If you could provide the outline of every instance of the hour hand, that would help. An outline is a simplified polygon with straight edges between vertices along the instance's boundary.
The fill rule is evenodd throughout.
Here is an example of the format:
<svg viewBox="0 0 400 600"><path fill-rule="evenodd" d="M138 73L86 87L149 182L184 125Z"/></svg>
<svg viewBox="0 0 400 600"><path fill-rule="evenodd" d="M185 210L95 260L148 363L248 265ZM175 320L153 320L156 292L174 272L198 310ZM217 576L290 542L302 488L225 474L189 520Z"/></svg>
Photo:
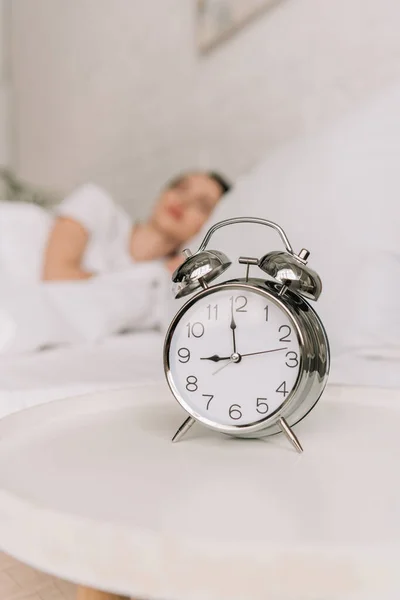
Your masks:
<svg viewBox="0 0 400 600"><path fill-rule="evenodd" d="M200 359L203 360L209 360L214 362L218 362L224 360L229 360L232 358L229 356L225 357L221 357L217 355L213 355L209 357L204 357Z"/></svg>

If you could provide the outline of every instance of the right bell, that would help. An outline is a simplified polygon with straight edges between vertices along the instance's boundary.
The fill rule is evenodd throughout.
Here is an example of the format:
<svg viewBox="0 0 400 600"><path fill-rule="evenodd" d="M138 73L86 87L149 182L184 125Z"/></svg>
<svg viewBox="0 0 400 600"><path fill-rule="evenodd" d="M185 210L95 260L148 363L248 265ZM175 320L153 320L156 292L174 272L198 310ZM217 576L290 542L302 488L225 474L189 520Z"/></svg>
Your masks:
<svg viewBox="0 0 400 600"><path fill-rule="evenodd" d="M317 300L322 292L322 282L318 274L307 266L305 260L294 255L281 251L273 251L266 254L258 263L259 267L273 279L283 285L286 285L290 290L299 294L311 300Z"/></svg>

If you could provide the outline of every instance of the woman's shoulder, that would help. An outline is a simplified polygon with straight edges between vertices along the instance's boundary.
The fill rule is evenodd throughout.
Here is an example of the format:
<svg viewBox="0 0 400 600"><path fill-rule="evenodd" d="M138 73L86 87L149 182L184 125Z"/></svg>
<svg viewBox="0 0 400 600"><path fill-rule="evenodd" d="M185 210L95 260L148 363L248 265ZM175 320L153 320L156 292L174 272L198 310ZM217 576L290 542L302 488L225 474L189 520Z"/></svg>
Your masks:
<svg viewBox="0 0 400 600"><path fill-rule="evenodd" d="M111 222L120 214L121 210L112 197L108 192L96 184L90 182L82 185L76 188L68 195L61 202L56 209L56 215L66 217L77 221L85 227L89 232L93 233L104 228L108 228Z"/></svg>
<svg viewBox="0 0 400 600"><path fill-rule="evenodd" d="M77 187L62 200L57 209L58 212L72 208L84 209L109 210L117 207L111 195L104 189L97 185L89 182Z"/></svg>

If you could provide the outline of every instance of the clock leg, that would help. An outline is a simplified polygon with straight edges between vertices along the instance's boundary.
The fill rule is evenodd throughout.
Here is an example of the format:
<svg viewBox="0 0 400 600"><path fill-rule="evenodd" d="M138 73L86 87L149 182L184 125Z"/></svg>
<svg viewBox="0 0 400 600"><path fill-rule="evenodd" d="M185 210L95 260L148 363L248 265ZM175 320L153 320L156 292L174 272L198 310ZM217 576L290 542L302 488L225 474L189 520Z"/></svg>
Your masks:
<svg viewBox="0 0 400 600"><path fill-rule="evenodd" d="M278 422L283 432L291 443L299 453L303 452L303 449L297 437L286 421L283 417L281 417Z"/></svg>
<svg viewBox="0 0 400 600"><path fill-rule="evenodd" d="M172 439L172 442L176 442L178 441L182 438L195 422L195 419L191 417L188 417L178 429L174 435Z"/></svg>

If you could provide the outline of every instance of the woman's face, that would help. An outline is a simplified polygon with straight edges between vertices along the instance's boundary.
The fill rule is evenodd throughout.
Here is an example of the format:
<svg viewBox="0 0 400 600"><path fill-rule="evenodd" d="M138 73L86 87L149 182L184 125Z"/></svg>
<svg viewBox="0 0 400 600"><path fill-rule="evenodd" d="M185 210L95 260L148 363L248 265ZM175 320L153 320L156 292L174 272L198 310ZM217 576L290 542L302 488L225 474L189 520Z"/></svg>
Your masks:
<svg viewBox="0 0 400 600"><path fill-rule="evenodd" d="M175 241L179 245L185 242L197 234L210 216L222 195L223 191L220 185L206 174L200 173L185 175L169 188L165 189L161 194L152 215L152 220L155 226L167 236Z"/></svg>

